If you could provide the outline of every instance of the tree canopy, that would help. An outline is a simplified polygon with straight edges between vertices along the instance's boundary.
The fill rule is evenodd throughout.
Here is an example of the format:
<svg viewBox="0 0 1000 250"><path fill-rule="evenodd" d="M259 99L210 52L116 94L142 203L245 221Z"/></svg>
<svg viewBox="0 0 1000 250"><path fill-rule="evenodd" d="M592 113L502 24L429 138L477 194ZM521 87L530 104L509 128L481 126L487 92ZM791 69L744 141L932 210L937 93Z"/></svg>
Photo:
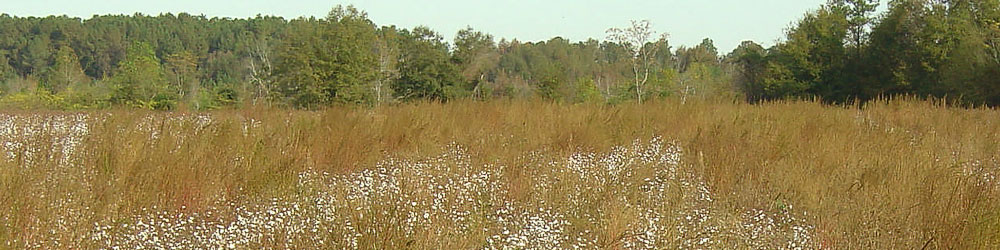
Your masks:
<svg viewBox="0 0 1000 250"><path fill-rule="evenodd" d="M373 105L419 100L447 101L456 99L539 98L565 102L599 102L612 103L653 98L741 98L750 102L789 98L818 98L831 103L844 103L900 95L957 99L967 104L1000 105L1000 0L891 0L885 13L876 14L877 0L834 0L807 14L787 29L785 38L769 48L748 40L729 53L720 52L709 37L694 46L671 47L667 38L626 39L629 29L618 29L609 41L570 41L560 37L534 42L500 39L470 27L459 31L451 40L427 27L404 28L377 25L366 13L351 6L335 6L326 17L287 19L263 15L244 19L206 17L186 14L92 16L89 20L64 16L28 17L0 16L0 102L9 103L34 98L51 103L42 106L73 109L124 106L157 109L210 109L262 103L309 109L338 105ZM635 22L647 32L653 29L649 23Z"/></svg>

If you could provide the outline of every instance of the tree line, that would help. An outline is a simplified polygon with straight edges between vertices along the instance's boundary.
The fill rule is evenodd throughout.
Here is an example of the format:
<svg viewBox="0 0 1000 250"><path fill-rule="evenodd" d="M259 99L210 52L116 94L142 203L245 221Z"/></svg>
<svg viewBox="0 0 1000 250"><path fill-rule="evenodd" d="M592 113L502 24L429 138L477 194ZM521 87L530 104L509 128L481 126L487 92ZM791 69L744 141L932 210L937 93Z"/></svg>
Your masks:
<svg viewBox="0 0 1000 250"><path fill-rule="evenodd" d="M751 42L744 42L729 55L740 70L735 82L749 102L793 97L814 97L836 103L870 100L876 98L903 95L955 99L967 104L1000 105L1000 0L893 0L888 2L888 10L883 14L875 16L878 0L834 0L815 11L808 13L793 27L787 31L785 40L767 49Z"/></svg>
<svg viewBox="0 0 1000 250"><path fill-rule="evenodd" d="M596 102L613 103L661 98L743 98L750 102L789 98L820 98L829 102L847 102L902 94L959 98L968 103L1000 105L1000 6L997 0L892 0L886 13L875 16L876 0L834 0L807 14L786 32L786 38L768 49L748 40L728 54L720 54L710 38L693 47L671 47L666 36L655 39L649 22L633 22L631 27L609 29L608 39L573 42L559 37L537 42L497 39L489 34L469 28L459 31L450 39L426 27L404 28L377 25L362 11L350 6L336 6L327 16L290 19L265 15L246 19L214 18L186 14L94 16L88 19L54 16L41 18L0 16L0 105L60 109L88 109L120 106L153 109L211 109L264 103L306 109L337 105L379 105L418 100L446 101L460 99L537 98L566 102Z"/></svg>

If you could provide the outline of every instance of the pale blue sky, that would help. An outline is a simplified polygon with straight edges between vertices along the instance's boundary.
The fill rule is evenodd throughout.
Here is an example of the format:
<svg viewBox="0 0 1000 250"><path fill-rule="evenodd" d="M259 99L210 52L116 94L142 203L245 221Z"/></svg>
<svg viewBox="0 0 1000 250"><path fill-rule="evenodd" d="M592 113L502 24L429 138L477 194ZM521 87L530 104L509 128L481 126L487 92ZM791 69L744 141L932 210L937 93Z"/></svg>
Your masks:
<svg viewBox="0 0 1000 250"><path fill-rule="evenodd" d="M67 15L87 18L95 14L130 14L138 12L149 14L188 12L197 15L229 17L250 17L259 13L293 18L301 16L324 16L336 4L352 4L365 11L378 25L394 25L405 28L426 25L451 40L458 30L469 26L501 38L516 38L522 41L537 41L559 36L575 41L593 38L604 40L606 28L627 25L629 20L650 19L657 31L670 33L670 44L692 46L706 37L712 38L722 53L728 52L744 40L753 40L769 46L781 37L786 28L808 11L816 9L827 0L533 0L499 0L485 1L453 0L283 0L279 1L259 0L0 0L0 12L21 16Z"/></svg>

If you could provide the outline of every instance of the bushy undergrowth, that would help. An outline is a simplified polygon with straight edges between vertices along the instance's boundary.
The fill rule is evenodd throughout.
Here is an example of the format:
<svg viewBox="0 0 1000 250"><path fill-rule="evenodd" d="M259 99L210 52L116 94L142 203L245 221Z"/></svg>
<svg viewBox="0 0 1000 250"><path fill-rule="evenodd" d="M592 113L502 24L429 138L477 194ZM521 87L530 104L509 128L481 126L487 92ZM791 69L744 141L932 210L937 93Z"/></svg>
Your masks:
<svg viewBox="0 0 1000 250"><path fill-rule="evenodd" d="M407 104L370 109L336 108L320 111L291 111L260 108L204 113L165 113L127 110L78 113L5 113L0 121L0 249L135 249L139 248L276 249L355 248L372 249L544 249L777 248L781 249L1000 248L1000 158L1000 116L992 109L955 109L917 101L891 101L850 108L826 106L810 102L783 102L754 105L700 101L623 104L611 106L499 101Z"/></svg>

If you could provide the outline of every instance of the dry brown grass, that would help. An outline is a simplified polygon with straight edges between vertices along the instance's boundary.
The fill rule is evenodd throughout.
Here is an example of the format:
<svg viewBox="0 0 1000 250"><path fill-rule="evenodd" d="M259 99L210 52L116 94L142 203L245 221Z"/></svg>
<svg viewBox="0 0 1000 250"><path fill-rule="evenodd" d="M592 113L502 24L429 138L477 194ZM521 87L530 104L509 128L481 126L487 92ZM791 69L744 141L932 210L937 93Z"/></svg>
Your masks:
<svg viewBox="0 0 1000 250"><path fill-rule="evenodd" d="M810 227L808 248L837 249L988 249L1000 247L1000 113L992 109L958 109L925 102L904 100L876 102L860 108L831 107L811 102L782 102L754 105L719 102L656 102L610 106L509 101L408 104L374 109L338 108L315 112L257 108L199 114L118 111L77 114L7 114L3 126L30 129L4 131L0 175L0 248L100 248L110 246L109 239L94 236L102 232L112 235L131 232L118 225L134 225L145 216L199 216L201 220L220 223L236 220L242 208L265 204L304 204L281 219L293 218L318 220L320 232L300 232L294 227L280 228L236 246L240 248L314 248L455 249L497 247L489 238L506 229L491 213L509 208L511 213L533 214L561 223L555 233L591 242L585 248L629 249L647 219L645 209L682 214L701 209L712 215L710 221L686 225L684 220L664 222L668 229L657 231L659 248L689 247L706 232L684 228L718 228L710 243L695 246L714 248L786 248L792 233L772 233L750 242L741 233L750 213L777 219L796 216ZM587 179L561 167L577 154L614 155L615 146L647 145L652 138L661 138L684 149L678 172L658 200L649 199L643 183L663 176L663 163L627 161L628 171ZM368 199L355 197L342 181L380 171L395 179L400 191L369 194ZM70 153L56 142L68 137L62 124L84 123L88 131ZM439 200L455 211L469 212L458 222L441 214L421 215L418 211L436 209L430 204ZM335 204L360 210L324 210L315 197L331 197ZM692 194L699 184L708 189L711 202ZM791 231L793 223L776 223L777 231ZM496 173L488 181L476 182L479 173ZM469 182L476 188L436 186ZM61 123L64 116L84 117ZM328 177L311 179L302 174ZM601 185L593 180L615 181ZM423 162L427 167L408 167Z"/></svg>

